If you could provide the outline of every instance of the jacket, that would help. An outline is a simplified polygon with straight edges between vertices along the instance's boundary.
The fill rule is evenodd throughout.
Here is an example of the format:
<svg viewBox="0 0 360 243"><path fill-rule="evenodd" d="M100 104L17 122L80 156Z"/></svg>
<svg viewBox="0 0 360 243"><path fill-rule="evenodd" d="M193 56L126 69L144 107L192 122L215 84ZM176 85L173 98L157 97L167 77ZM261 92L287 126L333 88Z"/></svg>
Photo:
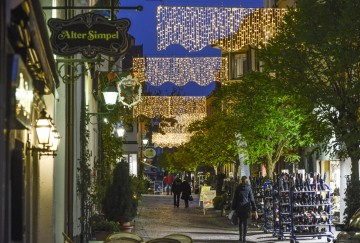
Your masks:
<svg viewBox="0 0 360 243"><path fill-rule="evenodd" d="M182 198L184 199L188 199L191 194L191 188L189 182L185 181L183 181L182 184Z"/></svg>
<svg viewBox="0 0 360 243"><path fill-rule="evenodd" d="M250 205L252 209L252 211L256 211L256 206L252 190L249 184L241 184L239 185L238 185L235 191L234 196L232 203L232 210L236 210L237 213L244 214L248 214L250 211Z"/></svg>
<svg viewBox="0 0 360 243"><path fill-rule="evenodd" d="M174 194L180 194L182 191L182 181L178 178L176 178L173 183L171 189Z"/></svg>

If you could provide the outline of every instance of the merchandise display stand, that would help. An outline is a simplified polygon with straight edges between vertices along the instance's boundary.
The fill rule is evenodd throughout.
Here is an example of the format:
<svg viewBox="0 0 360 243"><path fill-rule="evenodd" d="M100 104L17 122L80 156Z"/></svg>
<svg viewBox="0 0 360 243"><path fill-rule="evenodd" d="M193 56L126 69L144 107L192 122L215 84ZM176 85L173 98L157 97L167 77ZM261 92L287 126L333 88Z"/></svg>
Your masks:
<svg viewBox="0 0 360 243"><path fill-rule="evenodd" d="M299 243L298 239L308 237L321 239L322 237L326 237L328 242L331 242L334 237L332 230L332 215L331 211L330 188L325 182L325 175L323 179L319 174L313 177L313 181L311 182L309 175L307 175L306 179L303 179L301 174L296 176L295 182L290 191L291 207L290 207L292 216L291 219L291 232L290 243Z"/></svg>
<svg viewBox="0 0 360 243"><path fill-rule="evenodd" d="M258 220L257 218L255 227L263 228L264 224L264 186L263 182L264 178L262 177L249 177L253 193L256 206L258 215Z"/></svg>
<svg viewBox="0 0 360 243"><path fill-rule="evenodd" d="M264 185L264 200L263 198L264 204L264 224L263 228L265 233L272 232L274 231L274 196L272 182L265 182Z"/></svg>
<svg viewBox="0 0 360 243"><path fill-rule="evenodd" d="M273 205L273 209L273 228L272 233L273 231L273 236L275 237L279 235L279 220L280 216L279 211L279 188L278 181L277 181L272 184L272 191L273 201L272 199Z"/></svg>
<svg viewBox="0 0 360 243"><path fill-rule="evenodd" d="M278 208L277 214L278 220L278 224L277 235L279 240L285 240L287 235L289 237L291 233L291 213L290 192L291 178L289 174L283 174L278 177L277 185L278 183L278 194L277 192Z"/></svg>

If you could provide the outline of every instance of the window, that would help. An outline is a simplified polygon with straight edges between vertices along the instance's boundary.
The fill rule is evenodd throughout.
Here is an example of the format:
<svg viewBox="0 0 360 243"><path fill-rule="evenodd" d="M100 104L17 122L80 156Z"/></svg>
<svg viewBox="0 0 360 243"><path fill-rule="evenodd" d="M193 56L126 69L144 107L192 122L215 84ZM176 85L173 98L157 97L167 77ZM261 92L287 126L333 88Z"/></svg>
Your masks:
<svg viewBox="0 0 360 243"><path fill-rule="evenodd" d="M237 53L239 54L234 54L233 59L233 77L231 78L237 79L241 77L246 73L247 69L247 57L246 53Z"/></svg>

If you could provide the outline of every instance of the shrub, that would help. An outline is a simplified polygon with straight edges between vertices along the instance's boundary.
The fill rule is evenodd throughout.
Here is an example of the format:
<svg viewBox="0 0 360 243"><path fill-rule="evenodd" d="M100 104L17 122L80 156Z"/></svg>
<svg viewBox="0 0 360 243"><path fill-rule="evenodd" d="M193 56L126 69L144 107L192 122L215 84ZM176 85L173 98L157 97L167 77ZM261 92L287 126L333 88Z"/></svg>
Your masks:
<svg viewBox="0 0 360 243"><path fill-rule="evenodd" d="M138 201L132 189L131 181L131 177L129 174L129 166L127 162L121 161L116 166L113 172L112 182L108 188L106 192L105 197L103 204L103 211L105 216L107 220L112 221L120 222L121 224L132 221L135 217L137 213L137 206Z"/></svg>

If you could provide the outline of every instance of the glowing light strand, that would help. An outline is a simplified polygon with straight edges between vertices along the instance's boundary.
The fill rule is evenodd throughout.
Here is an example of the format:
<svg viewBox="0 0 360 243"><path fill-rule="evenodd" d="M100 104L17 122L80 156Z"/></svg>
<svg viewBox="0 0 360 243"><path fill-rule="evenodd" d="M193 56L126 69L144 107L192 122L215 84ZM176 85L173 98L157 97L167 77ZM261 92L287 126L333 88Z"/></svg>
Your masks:
<svg viewBox="0 0 360 243"><path fill-rule="evenodd" d="M167 82L171 82L178 86L182 86L192 81L197 83L199 85L204 86L208 85L212 82L222 82L228 80L228 59L221 57L208 57L176 58L162 58L155 57L151 58L133 58L133 68L140 82L147 82L154 86L159 86Z"/></svg>
<svg viewBox="0 0 360 243"><path fill-rule="evenodd" d="M164 135L159 133L153 133L152 136L152 141L155 147L177 147L181 145L190 141L191 135L192 134L186 133L168 133Z"/></svg>
<svg viewBox="0 0 360 243"><path fill-rule="evenodd" d="M150 118L153 118L160 115L167 117L177 116L184 114L199 114L206 113L206 97L202 96L143 96L140 103L134 108L134 116L144 115Z"/></svg>
<svg viewBox="0 0 360 243"><path fill-rule="evenodd" d="M191 123L202 119L206 117L206 113L198 113L196 114L185 114L178 116L174 117L177 121L178 122L173 125L171 125L170 122L161 121L159 124L160 129L166 133L186 133L188 128Z"/></svg>
<svg viewBox="0 0 360 243"><path fill-rule="evenodd" d="M257 46L262 42L266 42L272 35L276 34L278 25L287 11L286 9L258 8L241 8L209 7L182 7L160 6L157 9L157 50L165 50L170 44L179 44L189 51L199 51L208 45L215 43L225 50L229 50L236 51L247 45L253 45Z"/></svg>

